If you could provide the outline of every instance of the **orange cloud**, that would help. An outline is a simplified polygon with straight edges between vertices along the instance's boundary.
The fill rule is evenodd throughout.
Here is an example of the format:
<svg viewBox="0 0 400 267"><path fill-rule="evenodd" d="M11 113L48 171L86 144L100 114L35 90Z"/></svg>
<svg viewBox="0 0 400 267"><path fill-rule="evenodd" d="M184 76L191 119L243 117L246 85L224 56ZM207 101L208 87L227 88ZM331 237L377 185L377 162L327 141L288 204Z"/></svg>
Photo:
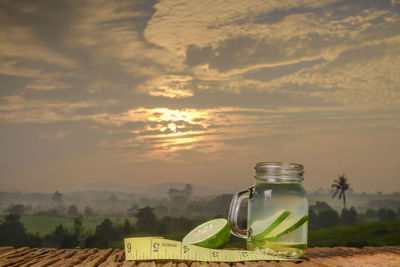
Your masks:
<svg viewBox="0 0 400 267"><path fill-rule="evenodd" d="M189 82L193 79L191 76L167 75L161 76L154 79L148 81L143 85L141 87L141 91L149 94L155 96L161 96L171 98L184 98L193 96L193 91L186 87L189 86Z"/></svg>

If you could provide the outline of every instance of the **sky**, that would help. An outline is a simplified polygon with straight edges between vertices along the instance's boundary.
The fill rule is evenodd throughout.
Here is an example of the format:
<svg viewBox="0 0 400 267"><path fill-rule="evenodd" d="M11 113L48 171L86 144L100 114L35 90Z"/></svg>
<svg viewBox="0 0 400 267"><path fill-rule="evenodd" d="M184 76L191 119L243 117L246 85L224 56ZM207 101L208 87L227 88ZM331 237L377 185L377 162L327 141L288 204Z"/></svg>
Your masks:
<svg viewBox="0 0 400 267"><path fill-rule="evenodd" d="M357 192L400 192L400 0L298 0L238 1L218 0L52 1L11 1L0 0L0 191L50 192L56 190L64 192L100 182L110 182L130 186L147 186L171 181L196 184L233 192L254 183L254 165L262 161L284 161L302 163L305 168L305 188L310 191L329 187L337 175L346 174L353 190Z"/></svg>

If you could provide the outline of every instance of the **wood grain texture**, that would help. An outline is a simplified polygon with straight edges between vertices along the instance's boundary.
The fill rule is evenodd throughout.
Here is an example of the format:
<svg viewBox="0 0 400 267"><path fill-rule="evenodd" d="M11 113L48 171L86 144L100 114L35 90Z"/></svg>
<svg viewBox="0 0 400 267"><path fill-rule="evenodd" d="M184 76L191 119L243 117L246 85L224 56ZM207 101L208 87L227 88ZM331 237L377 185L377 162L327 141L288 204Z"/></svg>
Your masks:
<svg viewBox="0 0 400 267"><path fill-rule="evenodd" d="M0 247L0 267L10 266L19 267L31 266L35 267L58 266L105 267L105 266L118 267L221 267L227 267L231 266L236 267L336 267L375 266L400 267L400 246L387 246L385 247L375 247L353 248L344 247L324 248L309 248L304 260L296 262L278 261L259 261L235 263L215 263L183 261L125 261L124 251L120 249L76 249L30 248L26 247L15 249L12 247Z"/></svg>

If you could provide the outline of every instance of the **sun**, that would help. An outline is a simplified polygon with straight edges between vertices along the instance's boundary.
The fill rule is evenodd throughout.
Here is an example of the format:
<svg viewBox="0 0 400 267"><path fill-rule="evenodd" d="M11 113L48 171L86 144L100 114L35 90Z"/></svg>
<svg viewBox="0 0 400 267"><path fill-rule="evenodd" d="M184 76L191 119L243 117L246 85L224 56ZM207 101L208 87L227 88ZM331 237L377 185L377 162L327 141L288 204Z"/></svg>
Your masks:
<svg viewBox="0 0 400 267"><path fill-rule="evenodd" d="M147 109L141 108L130 115L136 117L140 116L144 122L148 124L145 128L152 134L143 135L139 138L144 142L153 143L153 149L160 149L165 152L176 151L186 149L192 149L207 138L206 133L211 116L207 111L192 109L179 109L159 108Z"/></svg>

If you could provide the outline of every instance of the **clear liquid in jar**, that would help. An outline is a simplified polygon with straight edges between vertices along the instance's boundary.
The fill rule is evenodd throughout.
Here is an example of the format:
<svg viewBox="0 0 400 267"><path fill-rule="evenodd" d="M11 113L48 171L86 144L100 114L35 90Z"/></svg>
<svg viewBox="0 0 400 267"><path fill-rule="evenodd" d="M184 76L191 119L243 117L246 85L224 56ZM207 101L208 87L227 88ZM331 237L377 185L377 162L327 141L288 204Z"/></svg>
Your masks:
<svg viewBox="0 0 400 267"><path fill-rule="evenodd" d="M300 183L257 183L253 195L249 201L248 214L248 232L247 249L250 250L262 251L268 254L273 255L294 258L300 257L305 253L307 246L308 214L308 204L307 195ZM261 233L269 227L273 229L264 236L256 235Z"/></svg>

